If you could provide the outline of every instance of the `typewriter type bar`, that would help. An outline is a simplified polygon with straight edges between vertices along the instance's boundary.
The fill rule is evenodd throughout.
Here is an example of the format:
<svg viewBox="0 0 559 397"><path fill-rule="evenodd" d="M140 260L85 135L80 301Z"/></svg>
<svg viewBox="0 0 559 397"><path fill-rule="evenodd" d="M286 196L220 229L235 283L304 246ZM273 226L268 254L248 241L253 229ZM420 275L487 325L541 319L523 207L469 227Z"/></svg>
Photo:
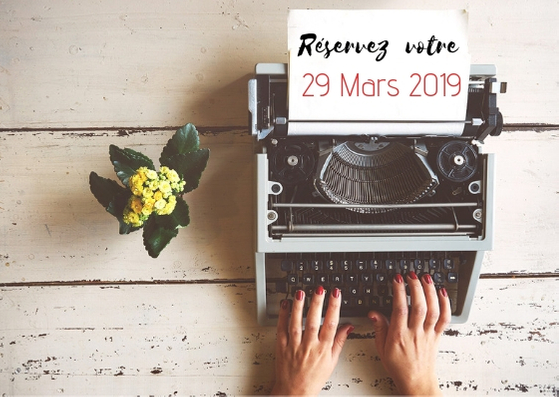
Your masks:
<svg viewBox="0 0 559 397"><path fill-rule="evenodd" d="M258 64L255 77L249 81L249 124L254 140L256 172L256 245L255 249L258 319L261 324L274 325L280 300L289 296L298 288L310 291L318 285L341 288L346 300L341 312L343 317L362 317L369 307L389 310L391 298L388 277L411 270L421 273L428 273L450 292L453 310L452 322L465 322L469 314L485 250L491 250L493 241L494 155L483 151L483 140L490 136L498 136L502 128L502 117L496 105L496 94L506 91L506 85L497 83L494 65L471 65L466 115L460 135L446 133L449 124L442 122L333 122L326 120L311 122L290 121L287 100L287 69L285 64Z"/></svg>

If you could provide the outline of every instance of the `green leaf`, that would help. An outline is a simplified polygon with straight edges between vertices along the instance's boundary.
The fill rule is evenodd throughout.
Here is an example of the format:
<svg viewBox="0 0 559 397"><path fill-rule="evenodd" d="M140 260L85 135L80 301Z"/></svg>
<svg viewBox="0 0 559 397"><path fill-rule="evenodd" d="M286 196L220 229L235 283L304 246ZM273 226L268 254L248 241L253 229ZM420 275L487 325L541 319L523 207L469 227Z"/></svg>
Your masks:
<svg viewBox="0 0 559 397"><path fill-rule="evenodd" d="M123 212L131 195L130 190L121 186L115 181L100 176L94 172L91 171L89 181L91 191L100 204L112 215L116 217L119 222L119 234L128 234L139 229L138 227L135 227L124 222L123 217Z"/></svg>
<svg viewBox="0 0 559 397"><path fill-rule="evenodd" d="M116 181L106 178L99 176L96 172L91 172L89 178L90 189L92 193L100 204L106 209L109 205L116 197L119 194L126 190L128 190L119 185Z"/></svg>
<svg viewBox="0 0 559 397"><path fill-rule="evenodd" d="M161 165L166 165L166 160L175 155L193 152L199 149L199 139L198 132L193 124L189 123L178 129L163 149L161 154L160 161Z"/></svg>
<svg viewBox="0 0 559 397"><path fill-rule="evenodd" d="M136 227L124 222L123 215L124 210L132 193L127 189L122 193L120 194L112 201L107 209L107 211L115 216L119 222L119 234L128 234L138 230L142 227Z"/></svg>
<svg viewBox="0 0 559 397"><path fill-rule="evenodd" d="M188 204L180 197L177 197L177 203L175 208L171 214L167 215L155 215L157 223L162 226L170 230L178 229L183 228L189 225L190 221Z"/></svg>
<svg viewBox="0 0 559 397"><path fill-rule="evenodd" d="M143 237L144 246L152 258L157 258L162 250L167 246L172 239L178 235L178 229L170 229L161 224L159 218L163 216L152 215L147 221L144 226Z"/></svg>
<svg viewBox="0 0 559 397"><path fill-rule="evenodd" d="M154 165L151 159L141 153L129 148L122 149L114 145L110 145L109 150L110 158L118 177L125 186L128 186L128 181L131 176L135 174L137 169L141 167L146 167L153 170L154 169Z"/></svg>
<svg viewBox="0 0 559 397"><path fill-rule="evenodd" d="M201 176L206 167L209 158L210 150L206 148L189 153L176 155L169 158L165 165L175 170L186 182L184 190L184 194L191 191L198 187Z"/></svg>

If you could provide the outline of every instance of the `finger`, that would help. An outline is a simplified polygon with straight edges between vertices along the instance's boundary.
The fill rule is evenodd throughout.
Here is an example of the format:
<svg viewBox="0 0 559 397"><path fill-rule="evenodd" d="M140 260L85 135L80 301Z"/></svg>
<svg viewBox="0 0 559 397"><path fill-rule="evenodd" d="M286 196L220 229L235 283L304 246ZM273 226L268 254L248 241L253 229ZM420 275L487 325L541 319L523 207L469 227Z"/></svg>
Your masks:
<svg viewBox="0 0 559 397"><path fill-rule="evenodd" d="M277 343L278 347L282 347L283 348L287 346L289 340L288 333L289 315L291 303L288 299L281 301L280 305L280 309L278 317L277 330Z"/></svg>
<svg viewBox="0 0 559 397"><path fill-rule="evenodd" d="M339 323L340 316L341 300L341 292L339 288L334 288L331 293L330 296L327 309L322 327L320 331L319 338L322 341L333 341L336 335Z"/></svg>
<svg viewBox="0 0 559 397"><path fill-rule="evenodd" d="M422 328L424 323L427 310L426 300L423 288L420 281L415 273L413 271L408 274L408 285L410 290L411 306L411 312L410 312L408 324L411 329L415 329Z"/></svg>
<svg viewBox="0 0 559 397"><path fill-rule="evenodd" d="M402 275L396 274L393 280L393 307L391 317L391 322L392 326L396 328L401 330L408 327L408 305L404 281Z"/></svg>
<svg viewBox="0 0 559 397"><path fill-rule="evenodd" d="M295 347L301 343L303 330L302 329L302 323L304 306L305 294L303 290L298 290L295 294L295 298L292 305L291 317L289 323L289 340L291 345Z"/></svg>
<svg viewBox="0 0 559 397"><path fill-rule="evenodd" d="M340 327L336 333L332 347L332 357L337 361L342 350L348 337L353 331L355 328L350 324L346 324Z"/></svg>
<svg viewBox="0 0 559 397"><path fill-rule="evenodd" d="M438 291L439 302L440 306L440 315L438 320L435 326L435 331L438 335L442 334L449 324L451 319L451 307L449 298L446 289L442 288Z"/></svg>
<svg viewBox="0 0 559 397"><path fill-rule="evenodd" d="M369 320L371 319L375 333L375 344L381 360L384 360L384 356L386 340L388 331L389 325L388 321L384 315L376 311L372 311L368 313Z"/></svg>
<svg viewBox="0 0 559 397"><path fill-rule="evenodd" d="M440 312L440 308L439 299L432 279L429 274L425 274L421 280L425 296L426 303L427 307L427 311L425 319L424 328L425 330L432 329L435 325L439 319Z"/></svg>
<svg viewBox="0 0 559 397"><path fill-rule="evenodd" d="M322 311L324 300L324 288L320 286L316 288L315 292L312 297L308 312L307 312L305 328L303 339L306 341L312 341L318 339L318 334L322 317Z"/></svg>

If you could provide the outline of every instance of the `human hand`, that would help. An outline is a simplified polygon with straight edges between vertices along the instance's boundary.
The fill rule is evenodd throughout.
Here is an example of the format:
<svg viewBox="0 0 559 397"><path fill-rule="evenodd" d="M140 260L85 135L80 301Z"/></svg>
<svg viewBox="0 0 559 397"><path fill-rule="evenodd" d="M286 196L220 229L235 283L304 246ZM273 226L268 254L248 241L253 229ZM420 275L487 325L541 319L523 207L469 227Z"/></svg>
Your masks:
<svg viewBox="0 0 559 397"><path fill-rule="evenodd" d="M420 395L438 395L442 394L439 388L435 368L438 345L440 337L450 321L451 315L450 302L445 289L437 291L430 276L425 274L420 281L415 273L411 272L407 277L407 282L410 290L411 308L409 312L403 276L397 274L393 281L393 308L390 322L379 312L371 311L368 316L373 321L376 336L375 341L382 363L401 394Z"/></svg>
<svg viewBox="0 0 559 397"><path fill-rule="evenodd" d="M303 291L298 290L292 304L287 300L282 301L278 319L276 351L276 379L272 394L291 395L317 395L324 386L336 366L338 359L348 335L353 331L354 327L348 324L341 326L338 330L341 301L341 292L337 288L332 291L322 327L321 322L322 312L325 296L325 291L322 287L318 287L312 297L306 320L306 325L303 332L303 312L305 295Z"/></svg>

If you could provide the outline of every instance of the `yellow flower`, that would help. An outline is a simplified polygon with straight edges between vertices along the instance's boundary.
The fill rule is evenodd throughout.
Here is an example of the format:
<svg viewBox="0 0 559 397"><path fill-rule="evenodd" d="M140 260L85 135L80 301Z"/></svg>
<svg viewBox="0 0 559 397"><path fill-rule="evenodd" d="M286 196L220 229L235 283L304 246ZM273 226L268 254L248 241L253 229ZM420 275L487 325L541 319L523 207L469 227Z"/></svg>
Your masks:
<svg viewBox="0 0 559 397"><path fill-rule="evenodd" d="M155 209L159 210L163 210L167 204L167 203L164 199L160 199L156 201L154 205Z"/></svg>
<svg viewBox="0 0 559 397"><path fill-rule="evenodd" d="M133 194L133 195L137 196L141 196L143 193L143 186L141 183L141 182L134 185L131 190Z"/></svg>
<svg viewBox="0 0 559 397"><path fill-rule="evenodd" d="M156 201L151 198L147 199L146 198L143 202L143 206L142 213L146 213L149 215L153 210L153 209L155 202Z"/></svg>
<svg viewBox="0 0 559 397"><path fill-rule="evenodd" d="M148 186L151 190L156 191L159 187L159 180L155 179L157 180L153 180L148 183Z"/></svg>
<svg viewBox="0 0 559 397"><path fill-rule="evenodd" d="M143 221L140 220L139 215L135 213L132 211L126 212L126 210L123 216L123 219L125 223L130 224L135 227L137 227L142 226L143 222Z"/></svg>
<svg viewBox="0 0 559 397"><path fill-rule="evenodd" d="M171 185L169 182L169 181L164 180L159 183L159 190L164 194L162 195L167 195L171 193L172 190Z"/></svg>
<svg viewBox="0 0 559 397"><path fill-rule="evenodd" d="M153 170L147 170L145 173L146 177L151 180L157 179L157 172Z"/></svg>
<svg viewBox="0 0 559 397"><path fill-rule="evenodd" d="M156 202L162 199L163 197L162 191L158 190L156 191L155 192L153 196L154 201L156 201Z"/></svg>
<svg viewBox="0 0 559 397"><path fill-rule="evenodd" d="M129 205L132 210L134 211L134 213L138 214L142 212L142 202L141 198L136 196L132 196L129 201Z"/></svg>
<svg viewBox="0 0 559 397"><path fill-rule="evenodd" d="M147 173L150 171L147 167L140 167L136 172L136 174L142 182L142 183L146 181L148 178L146 174Z"/></svg>
<svg viewBox="0 0 559 397"><path fill-rule="evenodd" d="M142 197L145 199L153 197L154 193L149 187L147 187L143 189L142 193Z"/></svg>
<svg viewBox="0 0 559 397"><path fill-rule="evenodd" d="M180 181L180 178L178 174L175 170L169 170L167 174L167 179L171 182L175 182L175 183Z"/></svg>

